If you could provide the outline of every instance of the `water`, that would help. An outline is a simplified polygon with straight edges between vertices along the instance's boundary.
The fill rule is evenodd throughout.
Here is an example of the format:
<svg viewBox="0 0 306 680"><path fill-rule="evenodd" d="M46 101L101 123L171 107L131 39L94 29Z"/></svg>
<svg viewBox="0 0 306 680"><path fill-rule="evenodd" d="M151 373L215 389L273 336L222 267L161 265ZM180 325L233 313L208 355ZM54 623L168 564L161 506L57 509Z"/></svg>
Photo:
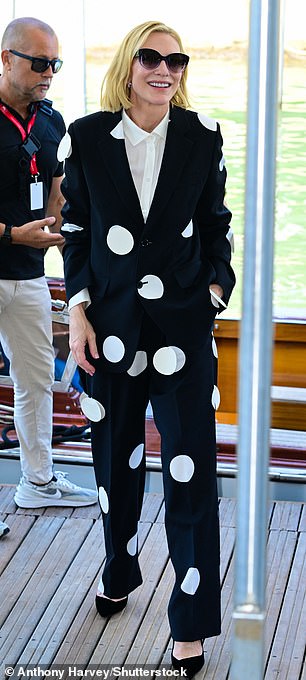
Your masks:
<svg viewBox="0 0 306 680"><path fill-rule="evenodd" d="M306 235L305 222L306 200L306 142L305 61L285 60L282 103L279 113L275 226L275 251L273 303L275 317L306 318ZM229 51L219 54L193 55L189 72L189 90L194 108L216 118L220 122L224 141L224 151L228 175L226 201L233 214L232 226L235 233L235 249L233 264L237 278L237 284L225 316L235 318L241 315L244 227L244 187L246 126L247 73L246 60L243 54ZM107 66L106 60L97 54L87 56L87 109L89 113L99 109L100 85ZM59 255L52 248L46 256L46 273L51 276L62 276L62 263ZM61 109L61 94L54 96L54 105Z"/></svg>

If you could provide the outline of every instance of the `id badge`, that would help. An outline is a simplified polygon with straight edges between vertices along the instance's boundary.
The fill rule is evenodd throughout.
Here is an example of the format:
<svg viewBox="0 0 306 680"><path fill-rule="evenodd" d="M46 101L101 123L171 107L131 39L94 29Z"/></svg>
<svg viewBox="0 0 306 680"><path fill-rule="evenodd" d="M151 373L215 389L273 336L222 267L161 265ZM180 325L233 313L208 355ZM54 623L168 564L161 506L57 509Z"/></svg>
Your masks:
<svg viewBox="0 0 306 680"><path fill-rule="evenodd" d="M30 204L31 210L43 209L43 183L44 182L41 181L37 182L32 182L30 185Z"/></svg>

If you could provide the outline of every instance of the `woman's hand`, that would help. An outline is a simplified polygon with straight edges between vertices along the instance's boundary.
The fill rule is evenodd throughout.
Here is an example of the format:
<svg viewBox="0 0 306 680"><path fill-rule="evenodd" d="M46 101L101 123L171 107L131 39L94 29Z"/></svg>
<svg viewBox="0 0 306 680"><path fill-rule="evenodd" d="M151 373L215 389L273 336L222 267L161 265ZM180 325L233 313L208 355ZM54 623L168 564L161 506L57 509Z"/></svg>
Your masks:
<svg viewBox="0 0 306 680"><path fill-rule="evenodd" d="M78 365L87 373L92 376L95 372L95 367L86 359L85 350L86 345L88 345L90 355L95 359L99 358L96 342L96 336L92 326L86 317L83 306L83 302L71 308L69 314L70 318L69 331L69 345L73 356Z"/></svg>
<svg viewBox="0 0 306 680"><path fill-rule="evenodd" d="M222 299L223 294L223 290L221 286L217 284L213 284L208 287L210 288L209 289L211 294L211 299L212 303L215 307L220 308L220 306L226 309L228 307Z"/></svg>
<svg viewBox="0 0 306 680"><path fill-rule="evenodd" d="M210 284L209 289L215 293L221 298L223 297L223 290L221 286L217 284Z"/></svg>

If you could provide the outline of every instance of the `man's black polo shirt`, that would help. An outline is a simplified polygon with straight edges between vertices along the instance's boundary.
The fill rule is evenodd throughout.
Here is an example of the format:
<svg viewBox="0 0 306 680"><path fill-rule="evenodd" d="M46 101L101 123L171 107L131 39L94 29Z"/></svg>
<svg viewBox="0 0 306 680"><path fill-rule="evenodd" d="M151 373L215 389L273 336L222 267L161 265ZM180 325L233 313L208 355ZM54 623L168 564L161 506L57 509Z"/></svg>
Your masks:
<svg viewBox="0 0 306 680"><path fill-rule="evenodd" d="M22 141L20 131L0 110L0 221L18 226L33 220L44 218L53 178L63 175L63 163L57 160L57 151L59 143L65 133L65 125L62 117L59 112L52 110L52 117L40 112L39 116L47 116L47 125L39 126L37 115L37 133L35 124L32 130L42 145L36 155L39 175L38 179L43 181L44 193L44 209L30 210L30 188L31 176L28 163L25 168L24 155L21 150ZM44 274L44 250L18 245L1 246L0 240L0 279L28 279L40 277ZM18 113L9 107L3 102L15 117L26 129L28 121L21 118ZM43 133L40 137L40 126Z"/></svg>

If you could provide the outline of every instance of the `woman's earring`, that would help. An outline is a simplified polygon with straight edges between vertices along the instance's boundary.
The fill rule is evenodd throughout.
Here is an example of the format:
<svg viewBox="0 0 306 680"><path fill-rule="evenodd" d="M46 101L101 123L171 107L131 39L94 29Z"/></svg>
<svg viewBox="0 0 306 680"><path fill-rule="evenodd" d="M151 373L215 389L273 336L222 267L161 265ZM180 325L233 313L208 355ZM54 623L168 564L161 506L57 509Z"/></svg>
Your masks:
<svg viewBox="0 0 306 680"><path fill-rule="evenodd" d="M132 84L132 83L130 80L127 84L127 87L130 88L131 88Z"/></svg>

